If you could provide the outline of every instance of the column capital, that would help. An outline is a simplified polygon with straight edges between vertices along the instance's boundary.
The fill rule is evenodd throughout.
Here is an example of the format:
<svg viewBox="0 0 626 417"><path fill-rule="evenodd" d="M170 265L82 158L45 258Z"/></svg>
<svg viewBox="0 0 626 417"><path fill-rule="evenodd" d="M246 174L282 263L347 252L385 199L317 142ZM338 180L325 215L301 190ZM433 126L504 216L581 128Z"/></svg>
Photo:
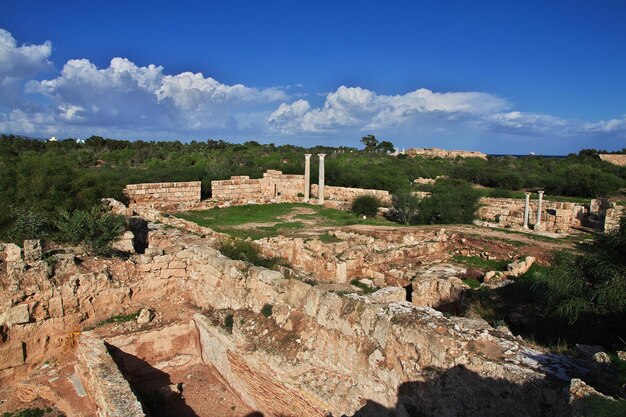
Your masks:
<svg viewBox="0 0 626 417"><path fill-rule="evenodd" d="M539 195L543 195L544 193L544 192L542 189L541 191L537 191L537 192Z"/></svg>
<svg viewBox="0 0 626 417"><path fill-rule="evenodd" d="M311 154L306 154L304 155L306 159L311 159L309 158L313 155Z"/></svg>
<svg viewBox="0 0 626 417"><path fill-rule="evenodd" d="M322 159L327 155L322 153L317 155L320 157L318 158Z"/></svg>
<svg viewBox="0 0 626 417"><path fill-rule="evenodd" d="M531 193L529 192L525 192L525 194L527 198L530 197Z"/></svg>

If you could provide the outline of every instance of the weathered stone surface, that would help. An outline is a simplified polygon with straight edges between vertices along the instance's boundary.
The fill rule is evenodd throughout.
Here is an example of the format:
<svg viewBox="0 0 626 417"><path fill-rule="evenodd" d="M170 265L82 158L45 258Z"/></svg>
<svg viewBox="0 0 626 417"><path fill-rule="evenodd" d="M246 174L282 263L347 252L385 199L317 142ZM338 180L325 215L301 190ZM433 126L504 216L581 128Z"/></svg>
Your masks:
<svg viewBox="0 0 626 417"><path fill-rule="evenodd" d="M28 304L21 304L10 308L4 313L4 317L0 316L0 324L5 324L8 326L12 326L20 324L24 324L29 322L31 317L29 308Z"/></svg>
<svg viewBox="0 0 626 417"><path fill-rule="evenodd" d="M77 370L85 383L85 387L96 404L98 408L99 415L105 417L144 417L142 406L131 389L129 384L124 378L109 354L102 339L92 332L83 332L80 337L76 353L78 361Z"/></svg>
<svg viewBox="0 0 626 417"><path fill-rule="evenodd" d="M41 260L42 256L42 246L40 240L25 240L23 245L24 259L27 262L37 261Z"/></svg>
<svg viewBox="0 0 626 417"><path fill-rule="evenodd" d="M518 277L522 275L528 271L536 259L532 256L528 256L523 260L516 261L508 264L507 268L509 275L514 277Z"/></svg>
<svg viewBox="0 0 626 417"><path fill-rule="evenodd" d="M405 301L406 297L406 290L401 287L385 287L369 295L368 298L374 303L388 303Z"/></svg>
<svg viewBox="0 0 626 417"><path fill-rule="evenodd" d="M0 346L0 370L8 369L22 365L25 363L25 349L26 347L24 343L19 343L6 346Z"/></svg>
<svg viewBox="0 0 626 417"><path fill-rule="evenodd" d="M142 308L144 309L141 309L140 313L137 319L137 323L140 324L146 324L150 322L154 319L155 315L154 311L152 309L146 308Z"/></svg>
<svg viewBox="0 0 626 417"><path fill-rule="evenodd" d="M135 253L134 242L135 237L132 231L125 231L122 235L117 241L113 243L112 248L119 251L129 253Z"/></svg>
<svg viewBox="0 0 626 417"><path fill-rule="evenodd" d="M5 258L5 262L9 263L12 262L21 262L22 260L22 250L17 245L10 243L8 243L4 245Z"/></svg>
<svg viewBox="0 0 626 417"><path fill-rule="evenodd" d="M50 315L50 317L55 318L59 318L64 316L64 310L62 297L58 296L56 297L50 298L48 301L48 311Z"/></svg>

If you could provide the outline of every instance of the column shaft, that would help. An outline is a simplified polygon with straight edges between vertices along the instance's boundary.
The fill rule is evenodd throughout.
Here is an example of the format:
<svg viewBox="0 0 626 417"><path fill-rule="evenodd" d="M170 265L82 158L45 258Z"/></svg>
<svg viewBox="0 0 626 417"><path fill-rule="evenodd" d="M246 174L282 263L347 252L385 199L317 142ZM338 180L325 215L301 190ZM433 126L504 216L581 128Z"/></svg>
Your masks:
<svg viewBox="0 0 626 417"><path fill-rule="evenodd" d="M526 192L525 195L525 201L524 218L523 227L524 229L528 229L529 211L529 205L530 193Z"/></svg>
<svg viewBox="0 0 626 417"><path fill-rule="evenodd" d="M318 204L323 205L324 201L324 187L325 177L324 160L325 154L318 154L319 158L319 170L318 193Z"/></svg>
<svg viewBox="0 0 626 417"><path fill-rule="evenodd" d="M304 202L308 202L310 198L310 160L311 154L305 154L305 163L304 184Z"/></svg>
<svg viewBox="0 0 626 417"><path fill-rule="evenodd" d="M538 202L537 215L535 227L536 227L541 224L542 204L542 202L544 191L538 191Z"/></svg>

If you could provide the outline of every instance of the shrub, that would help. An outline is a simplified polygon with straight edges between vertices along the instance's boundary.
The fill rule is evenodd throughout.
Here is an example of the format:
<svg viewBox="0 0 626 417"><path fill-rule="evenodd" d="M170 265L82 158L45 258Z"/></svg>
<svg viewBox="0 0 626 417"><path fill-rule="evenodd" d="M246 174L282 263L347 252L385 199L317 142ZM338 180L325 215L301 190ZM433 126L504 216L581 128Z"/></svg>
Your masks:
<svg viewBox="0 0 626 417"><path fill-rule="evenodd" d="M278 258L272 257L263 257L260 253L258 248L254 243L234 238L229 238L220 241L217 249L225 256L231 259L240 260L254 264L254 265L268 268L272 268L278 264Z"/></svg>
<svg viewBox="0 0 626 417"><path fill-rule="evenodd" d="M413 195L410 189L401 189L392 195L392 204L399 222L405 224L411 224L416 217L419 205L419 199L417 196Z"/></svg>
<svg viewBox="0 0 626 417"><path fill-rule="evenodd" d="M261 312L265 317L269 317L272 315L273 311L273 306L270 304L266 304L262 307Z"/></svg>
<svg viewBox="0 0 626 417"><path fill-rule="evenodd" d="M462 180L450 179L439 181L434 185L431 196L420 201L418 215L418 222L422 224L455 224L470 223L474 220L476 211L478 207L479 192L468 183Z"/></svg>
<svg viewBox="0 0 626 417"><path fill-rule="evenodd" d="M111 253L111 246L123 231L124 229L125 220L123 216L115 215L96 206L89 211L77 210L71 212L65 211L61 211L56 225L58 230L57 236L59 240L75 245L82 244L91 252L98 254L106 255Z"/></svg>
<svg viewBox="0 0 626 417"><path fill-rule="evenodd" d="M49 221L45 213L34 209L29 209L13 208L11 211L11 217L15 218L7 234L10 240L21 246L24 240L31 239L41 239L45 237L50 227Z"/></svg>
<svg viewBox="0 0 626 417"><path fill-rule="evenodd" d="M376 197L372 195L361 195L354 199L352 206L351 211L359 215L364 215L370 217L376 216L378 209L381 205L380 200Z"/></svg>
<svg viewBox="0 0 626 417"><path fill-rule="evenodd" d="M498 198L511 198L515 197L515 193L513 191L505 189L500 188L496 188L496 189L491 190L488 195L491 197Z"/></svg>

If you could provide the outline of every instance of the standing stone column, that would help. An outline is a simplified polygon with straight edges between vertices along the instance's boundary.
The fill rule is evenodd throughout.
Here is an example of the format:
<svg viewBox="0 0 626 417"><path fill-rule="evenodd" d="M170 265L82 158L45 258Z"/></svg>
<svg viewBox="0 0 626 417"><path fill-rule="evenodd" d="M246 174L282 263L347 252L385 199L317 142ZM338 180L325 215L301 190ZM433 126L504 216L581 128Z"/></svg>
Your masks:
<svg viewBox="0 0 626 417"><path fill-rule="evenodd" d="M310 154L305 154L305 163L304 184L304 202L308 202L310 198L310 159L312 155Z"/></svg>
<svg viewBox="0 0 626 417"><path fill-rule="evenodd" d="M535 228L541 224L542 204L542 202L544 191L538 191L538 201L537 216L535 226Z"/></svg>
<svg viewBox="0 0 626 417"><path fill-rule="evenodd" d="M318 154L319 158L319 170L318 193L318 204L323 205L324 201L324 180L325 182L324 160L325 154Z"/></svg>
<svg viewBox="0 0 626 417"><path fill-rule="evenodd" d="M523 228L526 229L528 229L529 212L529 204L530 194L532 193L526 192L525 195L525 200L524 219Z"/></svg>

